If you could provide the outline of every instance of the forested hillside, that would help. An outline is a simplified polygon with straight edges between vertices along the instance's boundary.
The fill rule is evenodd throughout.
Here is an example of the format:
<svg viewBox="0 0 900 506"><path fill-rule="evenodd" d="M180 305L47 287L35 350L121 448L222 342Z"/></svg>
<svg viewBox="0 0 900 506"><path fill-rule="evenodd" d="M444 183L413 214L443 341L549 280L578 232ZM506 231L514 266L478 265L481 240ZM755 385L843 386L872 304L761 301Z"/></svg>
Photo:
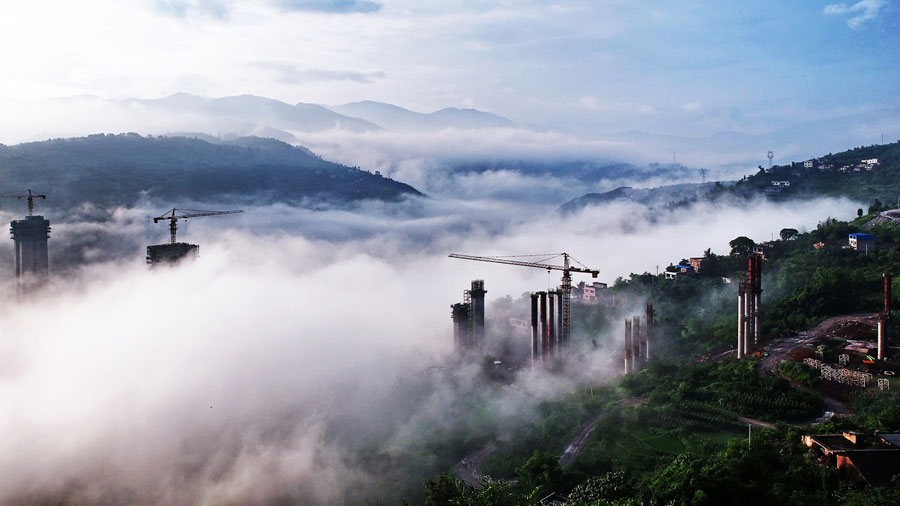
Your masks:
<svg viewBox="0 0 900 506"><path fill-rule="evenodd" d="M882 202L897 202L900 197L900 141L893 143L858 147L841 152L807 160L795 161L788 165L777 165L767 170L760 167L756 173L737 183L734 187L736 194L749 196L761 193L780 199L814 196L843 196L871 203L876 199Z"/></svg>
<svg viewBox="0 0 900 506"><path fill-rule="evenodd" d="M0 179L3 191L14 191L30 188L50 196L50 205L66 208L88 201L98 205L130 205L143 195L170 202L224 200L243 202L260 200L318 204L344 204L365 199L396 200L405 195L419 195L418 191L408 185L361 170L326 161L307 150L272 139L250 137L219 143L188 137L143 137L136 134L107 135L99 134L81 138L58 139L0 147Z"/></svg>

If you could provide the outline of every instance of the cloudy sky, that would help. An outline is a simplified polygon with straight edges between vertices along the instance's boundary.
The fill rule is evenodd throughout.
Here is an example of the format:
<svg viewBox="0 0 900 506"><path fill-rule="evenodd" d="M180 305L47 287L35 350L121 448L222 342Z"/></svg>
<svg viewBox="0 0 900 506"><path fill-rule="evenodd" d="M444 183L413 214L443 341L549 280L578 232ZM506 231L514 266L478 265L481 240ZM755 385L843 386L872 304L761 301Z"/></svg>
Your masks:
<svg viewBox="0 0 900 506"><path fill-rule="evenodd" d="M181 91L212 97L251 93L287 101L336 104L367 99L388 102L426 113L444 107L472 107L504 115L522 124L603 133L635 129L660 134L708 135L727 130L760 133L824 118L871 114L900 106L900 75L896 66L900 43L900 6L890 0L833 3L829 1L686 2L574 0L556 3L537 0L419 2L410 0L94 0L79 2L49 1L7 3L0 21L1 98L32 99L88 94L108 98L157 98Z"/></svg>

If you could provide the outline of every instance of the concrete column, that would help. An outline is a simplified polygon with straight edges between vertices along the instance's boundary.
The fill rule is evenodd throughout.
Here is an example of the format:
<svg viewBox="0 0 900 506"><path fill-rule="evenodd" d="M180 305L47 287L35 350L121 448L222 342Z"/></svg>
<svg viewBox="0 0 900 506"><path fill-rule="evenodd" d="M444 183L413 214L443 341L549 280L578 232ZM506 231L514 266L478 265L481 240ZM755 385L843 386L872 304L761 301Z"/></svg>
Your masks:
<svg viewBox="0 0 900 506"><path fill-rule="evenodd" d="M531 297L531 328L532 332L531 341L531 364L533 369L536 360L539 356L539 345L540 341L539 334L538 305L538 294L532 292Z"/></svg>
<svg viewBox="0 0 900 506"><path fill-rule="evenodd" d="M632 328L632 323L630 319L625 319L625 326L626 346L629 351L630 365L629 371L634 372L637 370L634 349L634 342Z"/></svg>
<svg viewBox="0 0 900 506"><path fill-rule="evenodd" d="M559 351L559 344L558 340L559 336L557 332L555 317L555 308L558 298L557 294L551 291L548 294L549 309L548 307L548 327L549 341L550 345L549 350L551 356L557 355Z"/></svg>
<svg viewBox="0 0 900 506"><path fill-rule="evenodd" d="M652 304L646 304L645 329L646 343L645 350L646 354L645 359L649 364L650 358L650 344L653 339L654 319L654 312Z"/></svg>
<svg viewBox="0 0 900 506"><path fill-rule="evenodd" d="M743 332L744 328L743 321L743 310L744 300L743 302L744 295L742 290L740 287L737 300L738 301L737 320L737 358L740 359L744 357L744 336Z"/></svg>
<svg viewBox="0 0 900 506"><path fill-rule="evenodd" d="M631 370L631 362L632 358L631 353L631 345L630 341L631 335L631 321L626 319L625 322L624 349L624 356L625 366L624 371L627 375Z"/></svg>
<svg viewBox="0 0 900 506"><path fill-rule="evenodd" d="M645 365L643 360L644 352L644 345L643 336L641 330L641 321L639 316L633 317L632 332L633 339L635 343L637 354L637 359L638 369L643 369Z"/></svg>
<svg viewBox="0 0 900 506"><path fill-rule="evenodd" d="M743 308L743 320L744 352L745 356L749 355L752 350L752 344L753 340L752 331L753 330L750 319L750 307L752 298L752 294L745 291L743 298L744 305Z"/></svg>
<svg viewBox="0 0 900 506"><path fill-rule="evenodd" d="M753 311L752 315L753 321L753 343L754 349L758 349L760 344L760 313L759 309L760 305L760 295L758 292L753 294Z"/></svg>
<svg viewBox="0 0 900 506"><path fill-rule="evenodd" d="M548 349L549 347L549 334L547 314L548 298L546 292L539 292L540 300L540 317L541 339L541 351L542 363L545 365L549 365L550 357Z"/></svg>

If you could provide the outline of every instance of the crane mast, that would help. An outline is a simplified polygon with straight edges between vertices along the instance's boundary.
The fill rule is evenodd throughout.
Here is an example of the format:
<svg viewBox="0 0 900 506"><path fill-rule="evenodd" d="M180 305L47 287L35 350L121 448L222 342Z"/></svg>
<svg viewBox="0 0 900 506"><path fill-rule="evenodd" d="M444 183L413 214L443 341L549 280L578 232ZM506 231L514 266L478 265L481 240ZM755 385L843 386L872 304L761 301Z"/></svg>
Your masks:
<svg viewBox="0 0 900 506"><path fill-rule="evenodd" d="M559 266L540 262L529 262L500 257L490 257L458 254L454 253L449 255L450 258L496 263L519 266L562 271L561 297L562 314L561 341L568 346L570 331L571 299L571 272L588 273L594 278L598 278L599 270L575 267L570 266L570 255L564 252L556 256L563 256L563 265Z"/></svg>
<svg viewBox="0 0 900 506"><path fill-rule="evenodd" d="M197 217L221 215L243 213L243 210L215 211L210 211L183 209L174 208L161 216L153 218L154 223L164 220L169 220L170 236L170 244L176 244L177 219L185 219Z"/></svg>

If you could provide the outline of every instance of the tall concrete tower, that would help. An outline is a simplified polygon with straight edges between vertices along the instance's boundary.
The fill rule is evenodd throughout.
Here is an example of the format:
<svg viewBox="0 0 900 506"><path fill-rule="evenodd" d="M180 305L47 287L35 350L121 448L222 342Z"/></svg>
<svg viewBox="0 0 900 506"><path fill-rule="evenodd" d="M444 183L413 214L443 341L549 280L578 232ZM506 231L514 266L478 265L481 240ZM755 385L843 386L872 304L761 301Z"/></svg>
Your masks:
<svg viewBox="0 0 900 506"><path fill-rule="evenodd" d="M50 229L50 222L42 216L29 216L24 219L11 221L10 229L11 237L15 244L15 273L20 294L34 286L41 284L47 280L49 273L48 241Z"/></svg>
<svg viewBox="0 0 900 506"><path fill-rule="evenodd" d="M485 330L485 300L484 280L473 280L471 283L471 289L469 292L471 299L471 311L472 327L473 345L479 347L484 344Z"/></svg>

